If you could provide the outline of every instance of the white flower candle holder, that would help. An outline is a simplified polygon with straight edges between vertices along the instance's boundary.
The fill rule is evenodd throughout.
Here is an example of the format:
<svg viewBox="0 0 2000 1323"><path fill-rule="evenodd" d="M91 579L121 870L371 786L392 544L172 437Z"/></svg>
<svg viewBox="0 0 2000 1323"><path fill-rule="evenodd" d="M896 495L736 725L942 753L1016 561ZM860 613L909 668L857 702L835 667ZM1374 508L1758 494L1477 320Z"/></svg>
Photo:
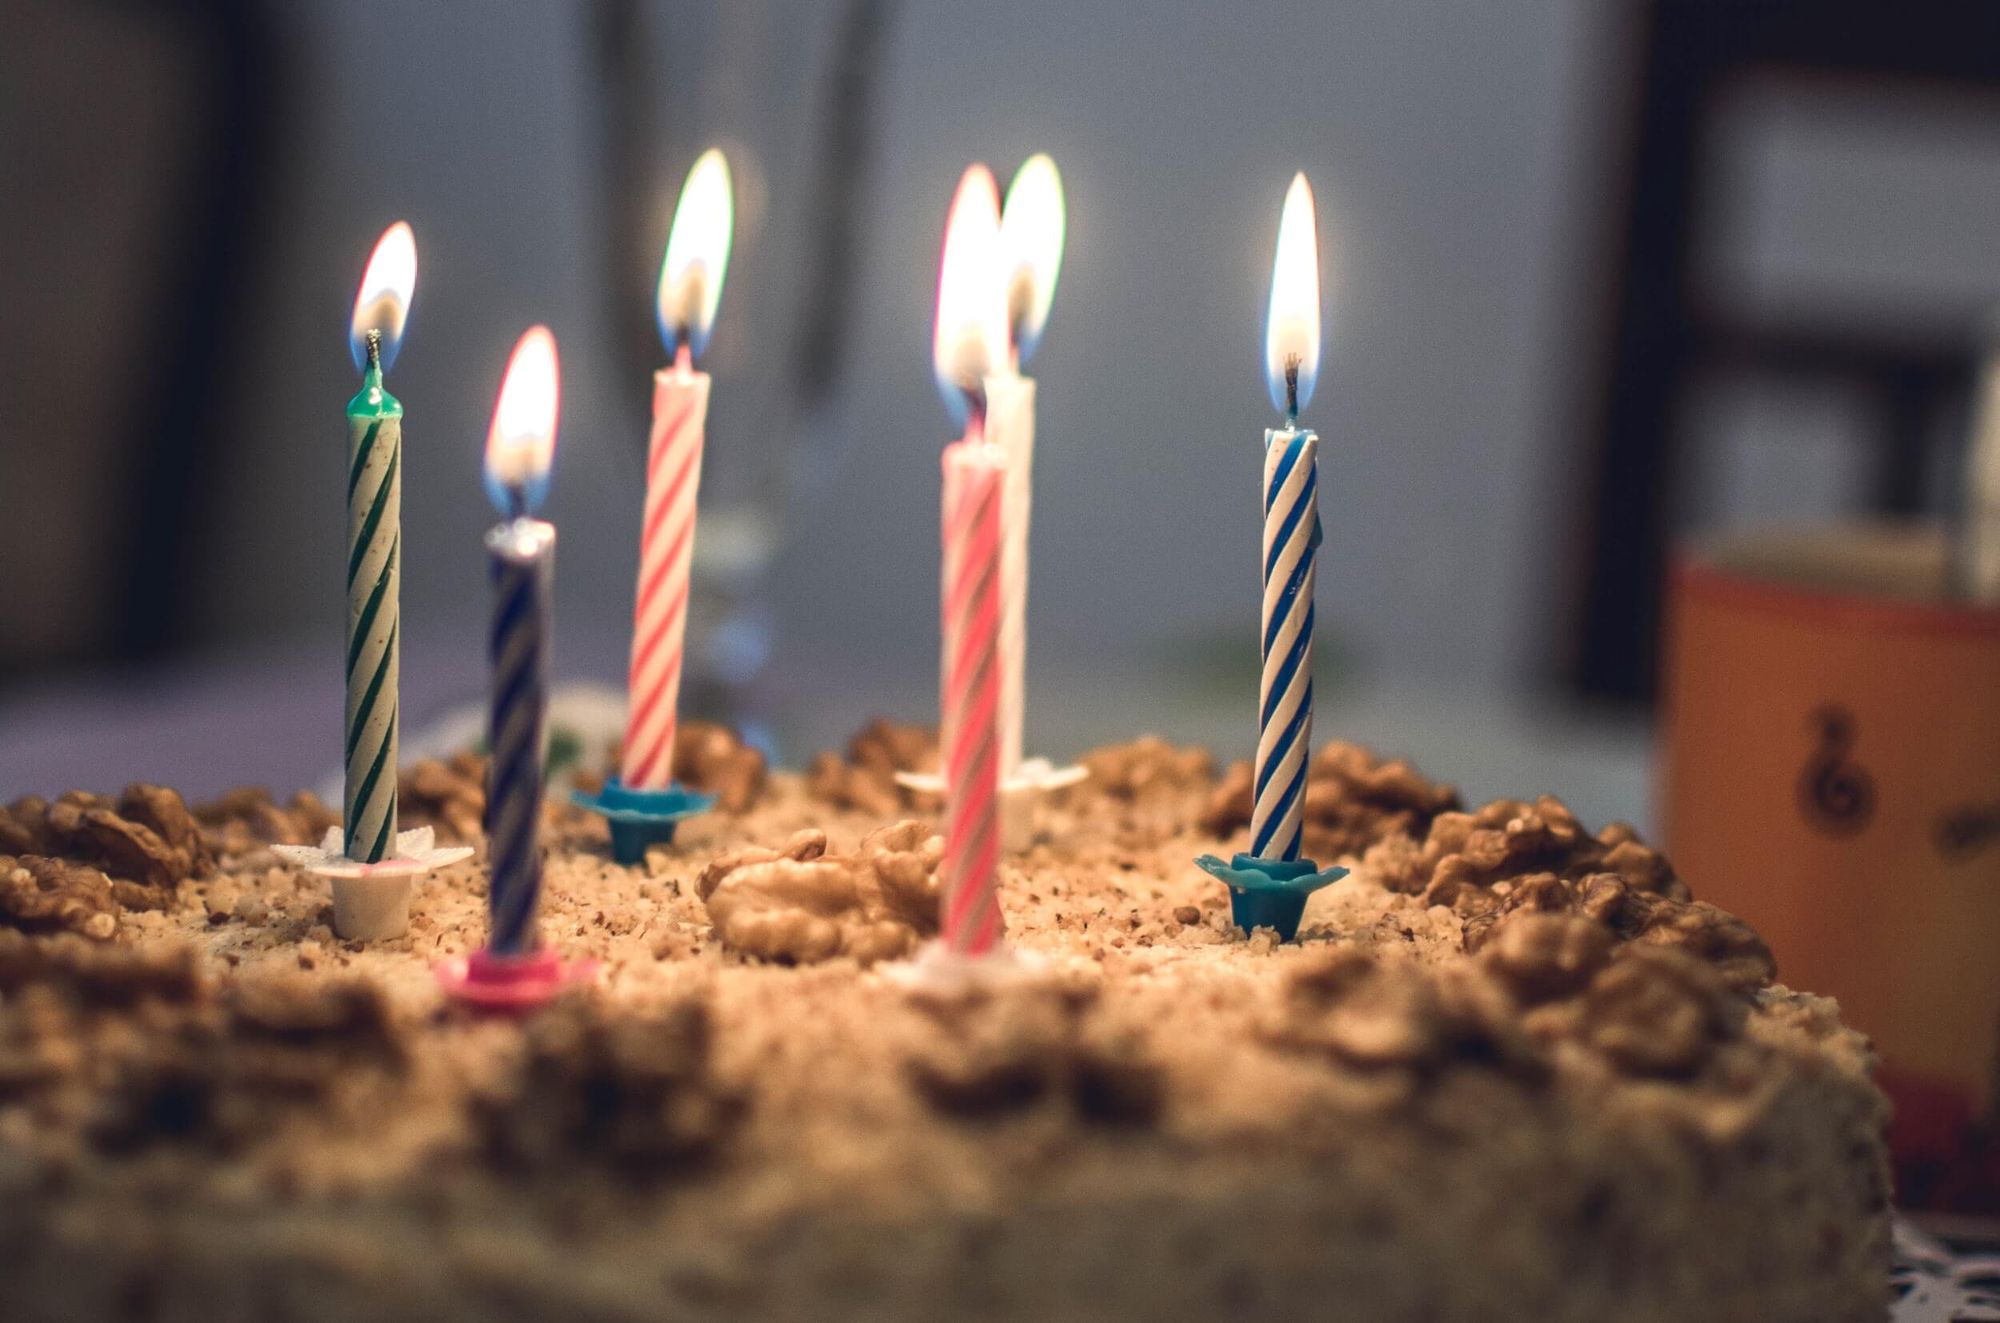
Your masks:
<svg viewBox="0 0 2000 1323"><path fill-rule="evenodd" d="M274 845L274 853L313 875L329 879L334 903L334 929L341 938L354 941L379 941L404 935L408 927L410 898L416 878L437 868L465 860L473 854L471 847L437 847L433 829L427 826L397 833L393 856L373 863L352 860L345 854L343 830L337 826L329 829L319 846Z"/></svg>

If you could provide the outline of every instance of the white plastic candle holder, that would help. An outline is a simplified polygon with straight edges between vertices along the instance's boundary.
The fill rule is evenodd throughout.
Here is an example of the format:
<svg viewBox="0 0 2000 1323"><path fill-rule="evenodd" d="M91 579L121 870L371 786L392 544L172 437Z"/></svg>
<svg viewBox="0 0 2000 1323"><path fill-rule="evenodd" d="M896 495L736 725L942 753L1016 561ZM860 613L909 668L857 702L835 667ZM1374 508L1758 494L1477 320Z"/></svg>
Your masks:
<svg viewBox="0 0 2000 1323"><path fill-rule="evenodd" d="M275 845L274 853L313 875L329 879L334 903L334 927L337 934L347 940L367 942L397 937L407 932L410 898L416 878L434 869L467 859L474 853L470 847L436 847L433 829L427 826L397 833L395 856L374 863L356 861L345 855L343 829L337 826L329 829L319 846Z"/></svg>
<svg viewBox="0 0 2000 1323"><path fill-rule="evenodd" d="M1022 761L1000 787L1003 848L1010 854L1023 853L1035 842L1040 804L1049 793L1075 785L1087 778L1088 769L1080 765L1056 767L1047 759L1038 757ZM895 779L900 786L920 794L943 796L947 788L942 774L930 772L896 772Z"/></svg>

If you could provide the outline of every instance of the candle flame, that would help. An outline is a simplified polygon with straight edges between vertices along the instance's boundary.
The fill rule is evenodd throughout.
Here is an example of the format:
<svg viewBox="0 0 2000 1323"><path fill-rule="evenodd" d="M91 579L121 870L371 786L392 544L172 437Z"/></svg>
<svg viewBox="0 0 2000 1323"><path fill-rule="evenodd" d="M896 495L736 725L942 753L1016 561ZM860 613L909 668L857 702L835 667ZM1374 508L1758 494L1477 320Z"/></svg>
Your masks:
<svg viewBox="0 0 2000 1323"><path fill-rule="evenodd" d="M1061 267L1066 229L1066 210L1060 174L1051 156L1040 152L1024 162L1008 188L1001 218L1001 245L1009 326L1018 366L1028 363L1045 328Z"/></svg>
<svg viewBox="0 0 2000 1323"><path fill-rule="evenodd" d="M1316 217L1313 193L1303 171L1294 177L1283 204L1276 248L1266 334L1266 377L1275 408L1291 417L1310 401L1318 369L1321 343L1320 282ZM1296 398L1287 383L1288 370L1296 370Z"/></svg>
<svg viewBox="0 0 2000 1323"><path fill-rule="evenodd" d="M728 264L733 228L733 189L728 164L719 149L710 148L697 159L685 182L678 201L659 280L656 305L661 337L671 359L685 342L692 357L700 357L708 341Z"/></svg>
<svg viewBox="0 0 2000 1323"><path fill-rule="evenodd" d="M406 221L397 221L384 231L373 250L358 291L351 320L350 347L358 372L367 369L369 333L380 334L380 363L386 372L399 347L414 289L417 260L412 229Z"/></svg>
<svg viewBox="0 0 2000 1323"><path fill-rule="evenodd" d="M559 377L556 339L545 326L536 325L524 333L515 346L500 391L486 446L485 477L489 496L502 515L517 517L534 512L545 498L554 451L559 403Z"/></svg>
<svg viewBox="0 0 2000 1323"><path fill-rule="evenodd" d="M999 196L996 182L987 167L977 163L966 170L958 186L947 223L938 289L934 344L934 371L944 405L961 428L967 423L971 397L981 394L983 380L1006 350L1006 309L998 262L1000 238Z"/></svg>

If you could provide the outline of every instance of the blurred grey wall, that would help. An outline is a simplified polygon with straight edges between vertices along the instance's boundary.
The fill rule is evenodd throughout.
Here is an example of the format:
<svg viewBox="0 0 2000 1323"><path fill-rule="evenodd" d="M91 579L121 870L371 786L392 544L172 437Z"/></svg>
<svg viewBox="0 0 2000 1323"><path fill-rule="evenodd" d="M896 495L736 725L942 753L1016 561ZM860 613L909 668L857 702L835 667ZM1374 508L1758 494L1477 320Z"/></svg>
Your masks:
<svg viewBox="0 0 2000 1323"><path fill-rule="evenodd" d="M861 193L856 294L831 399L801 401L796 339L824 220L813 184L840 6L780 0L640 5L640 104L656 125L639 224L652 246L627 266L606 246L604 100L590 4L500 0L474 7L371 0L296 0L269 10L283 29L284 161L245 328L220 397L194 402L229 438L219 517L186 533L202 546L198 633L216 647L281 640L338 648L347 308L372 239L393 218L414 223L421 255L420 290L392 387L407 403L404 607L413 635L460 637L471 690L484 605L478 453L507 350L526 324L546 320L561 339L566 394L551 517L561 526L560 611L565 637L612 642L558 652L569 664L615 676L635 565L647 358L618 337L645 310L680 174L703 146L721 140L739 163L740 231L709 366L716 373L701 558L775 540L770 599L781 666L845 668L888 692L934 671L938 450L950 438L929 377L928 343L943 213L962 166L983 158L1002 176L1038 148L1062 163L1070 205L1069 255L1042 353L1032 629L1035 671L1104 669L1107 683L1139 682L1194 655L1246 663L1254 649L1259 434L1270 422L1258 345L1279 201L1292 170L1305 169L1319 190L1329 323L1318 394L1305 417L1323 435L1321 620L1339 649L1373 674L1473 688L1516 684L1545 657L1577 489L1565 438L1602 291L1591 285L1606 143L1625 96L1615 9L1576 0L1350 0L1138 5L1092 0L888 4L873 159ZM1720 286L1759 297L1879 297L1883 283L1973 307L2000 291L1988 236L2000 212L1992 116L1914 157L1871 110L1748 107L1735 151L1752 186L1740 213L1718 218ZM1713 475L1723 510L1839 506L1839 456L1798 466L1786 447L1839 434L1840 402L1723 398L1712 409L1735 444ZM57 131L62 157L121 174L112 151L174 127L170 96L92 56L102 78L12 79L8 136ZM59 355L70 370L41 392L45 409L94 389L73 348L16 332L9 370ZM16 238L63 252L88 239L17 199L7 213ZM73 297L96 299L76 346L121 335L118 294L87 283ZM44 264L15 262L9 277L46 307L68 298ZM1971 206L1955 219L1901 187L1912 170ZM108 225L100 246L127 261L146 245ZM79 443L69 476L86 484L103 458ZM25 480L1 483L23 527ZM56 0L23 0L30 15L69 14ZM5 445L18 458L36 443L17 428Z"/></svg>
<svg viewBox="0 0 2000 1323"><path fill-rule="evenodd" d="M938 449L950 438L928 374L928 339L943 213L960 169L976 158L1005 176L1031 150L1051 150L1064 170L1072 216L1067 261L1042 354L1033 626L1038 664L1253 635L1260 430L1270 424L1258 343L1278 204L1291 171L1304 168L1319 189L1330 318L1325 366L1308 419L1325 439L1322 615L1370 666L1472 681L1511 676L1534 650L1544 560L1551 375L1559 374L1589 26L1581 3L1166 6L1030 1L907 5L895 10L848 375L829 411L802 419L783 400L811 215L803 192L833 7L799 3L672 6L658 10L660 230L685 163L711 138L750 145L755 232L737 250L721 312L709 454L717 470L782 424L810 454L776 567L780 648L933 665ZM418 299L392 385L408 405L405 612L476 615L482 508L476 458L504 355L523 325L547 319L562 340L565 399L553 518L562 526L562 614L615 620L627 608L636 536L640 382L616 379L604 301L650 301L652 269L604 290L594 108L583 7L520 2L462 9L345 1L290 6L302 28L291 220L269 262L253 351L235 361L235 397L216 406L241 416L255 442L227 474L230 521L209 533L227 590L214 598L215 626L243 636L338 626L340 406L353 387L342 338L350 293L375 232L399 215L413 221L422 253ZM703 48L729 43L730 71L704 70Z"/></svg>

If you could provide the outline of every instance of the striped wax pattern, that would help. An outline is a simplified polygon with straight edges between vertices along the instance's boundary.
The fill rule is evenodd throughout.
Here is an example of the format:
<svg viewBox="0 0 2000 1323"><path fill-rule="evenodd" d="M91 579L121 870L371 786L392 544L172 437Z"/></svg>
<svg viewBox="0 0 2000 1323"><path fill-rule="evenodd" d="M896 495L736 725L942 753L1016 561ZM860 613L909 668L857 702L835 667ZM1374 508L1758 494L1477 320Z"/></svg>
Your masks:
<svg viewBox="0 0 2000 1323"><path fill-rule="evenodd" d="M554 527L540 521L521 519L494 529L486 539L496 603L490 639L491 687L488 732L490 755L485 826L489 844L490 952L503 956L529 955L536 947L534 924L541 882L539 831L543 793L543 736L548 680L549 625Z"/></svg>
<svg viewBox="0 0 2000 1323"><path fill-rule="evenodd" d="M347 611L344 821L346 856L360 862L377 862L394 854L396 828L399 641L401 410L380 392L379 377L372 392L394 408L359 413L350 408L350 462L348 484L350 555L347 571Z"/></svg>
<svg viewBox="0 0 2000 1323"><path fill-rule="evenodd" d="M692 554L710 376L676 368L657 372L628 693L630 707L620 778L627 788L662 789L671 784Z"/></svg>
<svg viewBox="0 0 2000 1323"><path fill-rule="evenodd" d="M1004 927L997 902L1000 662L999 649L1002 523L1006 460L998 447L978 439L947 446L944 459L942 614L943 620L942 725L947 787L942 938L947 949L962 954L983 954L997 947Z"/></svg>
<svg viewBox="0 0 2000 1323"><path fill-rule="evenodd" d="M1022 760L1025 690L1026 609L1028 598L1029 544L1032 504L1036 382L1031 378L1012 375L987 378L986 437L1005 453L1007 466L1003 511L1004 538L1000 645L1001 653L1000 733L1002 782L1012 777Z"/></svg>
<svg viewBox="0 0 2000 1323"><path fill-rule="evenodd" d="M1300 858L1306 771L1311 735L1315 552L1320 533L1316 502L1316 435L1309 431L1266 432L1265 507L1259 727L1254 788L1251 854L1259 858L1290 861Z"/></svg>

